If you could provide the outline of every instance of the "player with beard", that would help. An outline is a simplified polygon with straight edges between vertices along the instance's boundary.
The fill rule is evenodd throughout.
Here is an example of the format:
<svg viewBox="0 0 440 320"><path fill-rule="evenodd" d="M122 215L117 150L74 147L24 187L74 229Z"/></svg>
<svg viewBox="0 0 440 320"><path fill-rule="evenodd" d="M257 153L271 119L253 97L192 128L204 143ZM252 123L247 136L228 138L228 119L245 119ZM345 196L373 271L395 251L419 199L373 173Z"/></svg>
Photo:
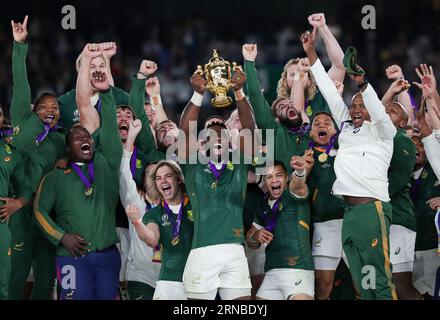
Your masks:
<svg viewBox="0 0 440 320"><path fill-rule="evenodd" d="M126 209L127 215L134 226L140 239L144 241L149 247L154 248L159 244L162 249L162 265L153 300L186 300L185 290L182 281L183 274L188 255L191 249L191 245L193 234L193 215L189 199L185 193L185 188L183 175L177 164L172 161L161 161L151 173L150 178L153 182L152 194L160 198L161 204L146 213L142 217L140 207L133 205L128 205Z"/></svg>
<svg viewBox="0 0 440 320"><path fill-rule="evenodd" d="M8 300L8 291L10 279L11 263L11 232L8 223L15 215L32 197L32 193L28 181L25 176L25 168L22 158L18 152L12 148L6 141L8 139L0 139L0 172L1 180L0 187L1 200L0 211L0 300ZM4 122L3 111L0 107L0 128L3 128ZM10 130L2 130L2 136L9 134ZM14 194L14 198L9 196Z"/></svg>
<svg viewBox="0 0 440 320"><path fill-rule="evenodd" d="M271 108L264 97L259 83L255 66L255 61L257 54L257 46L254 44L244 44L242 50L243 56L245 60L244 66L247 77L247 90L249 95L249 99L254 111L256 124L259 129L264 130L269 129L274 130L275 160L281 161L287 169L290 175L292 169L289 165L292 156L303 154L307 147L307 138L306 128L303 124L301 113L304 102L304 89L307 84L307 80L304 73L305 68L301 62L298 66L299 70L294 79L292 87L295 92L294 95L299 98L302 97L302 106L297 106L292 100L282 97L277 98L273 103Z"/></svg>
<svg viewBox="0 0 440 320"><path fill-rule="evenodd" d="M310 147L313 151L315 163L308 178L308 185L310 189L310 200L312 217L314 225L314 229L312 245L312 253L314 260L316 285L315 294L316 300L325 300L329 298L332 291L336 271L341 260L344 256L341 239L344 208L342 200L332 195L332 188L336 178L334 167L335 158L337 154L337 140L338 134L334 124L333 119L330 114L323 112L317 112L312 120L310 135L312 139L310 143ZM338 94L342 94L342 85Z"/></svg>
<svg viewBox="0 0 440 320"><path fill-rule="evenodd" d="M96 72L105 74L108 79L111 86L116 105L127 105L129 100L129 95L124 91L115 87L114 84L111 72L110 63L111 58L116 55L117 49L116 43L112 42L105 42L107 43L92 44L90 45L96 48L100 48L101 53L99 56L95 57L87 71L91 80L93 78L93 74ZM76 87L58 98L58 102L60 107L60 124L67 130L80 121L81 108L77 108L76 95ZM100 116L101 113L102 103L99 99L99 91L94 85L92 80L92 84L89 88L89 90L86 95L89 102L87 106L95 108ZM76 69L79 74L83 60L83 54L81 53L76 62ZM91 133L95 132L94 131L93 127L87 129L93 130Z"/></svg>
<svg viewBox="0 0 440 320"><path fill-rule="evenodd" d="M273 165L268 167L264 180L266 187L269 191L265 199L265 203L256 216L254 222L246 236L249 247L254 249L258 248L263 244L267 245L266 249L265 274L263 282L257 293L257 300L313 300L314 294L314 283L313 262L310 245L310 209L307 200L309 194L306 179L313 163L312 153L307 150L304 157L292 156L291 165L294 171L289 184L287 172L282 162L276 161Z"/></svg>
<svg viewBox="0 0 440 320"><path fill-rule="evenodd" d="M244 299L249 299L251 286L247 262L242 244L244 240L243 220L242 216L246 190L248 170L250 166L244 163L243 144L234 152L240 152L240 163L233 163L229 161L230 153L229 135L223 122L212 121L207 131L208 135L202 143L202 149L195 164L192 160L198 154L190 154L191 133L189 127L190 121L197 121L199 116L204 94L207 88L207 81L197 72L191 77L191 83L195 92L191 100L187 105L181 117L180 127L186 135L186 157L180 162L185 178L186 187L194 213L194 236L192 246L184 272L183 279L188 298L213 300L218 292L223 300ZM231 80L235 94L238 111L243 128L253 130L255 126L251 107L244 95L242 88L246 80L246 74L238 67Z"/></svg>
<svg viewBox="0 0 440 320"><path fill-rule="evenodd" d="M338 141L339 145L338 155L334 165L336 180L333 186L333 192L336 196L343 197L347 205L344 214L342 230L343 249L347 257L354 284L363 299L398 299L392 281L389 247L389 229L392 211L389 198L387 173L393 153L393 140L396 133L396 129L371 85L361 76L349 75L355 82L360 91L353 96L351 105L348 109L331 79L329 78L316 53L314 45L316 33L316 27L312 33L306 32L301 38L304 49L309 59L312 72L320 91L327 101L333 116L341 131ZM362 280L365 275L361 272L366 265L374 267L376 278L376 290L362 286Z"/></svg>
<svg viewBox="0 0 440 320"><path fill-rule="evenodd" d="M26 42L28 34L27 27L28 17L26 16L22 24L11 21L12 31L14 40L12 60L13 66L13 98L11 106L11 120L14 128L10 143L22 156L25 162L25 170L30 183L33 195L36 192L40 179L53 168L57 160L63 157L65 153L65 133L58 125L59 115L59 108L56 98L50 94L43 94L35 100L33 112L31 108L31 92L27 78L26 61L28 46ZM34 284L31 299L49 299L52 293L55 276L54 259L55 249L39 231L32 220L32 207L28 204L18 214L14 216L10 226L12 234L12 250L11 277L9 295L10 299L22 299L24 288L31 266L33 266Z"/></svg>
<svg viewBox="0 0 440 320"><path fill-rule="evenodd" d="M116 106L109 86L108 79L104 76L95 81L95 87L99 89L102 103L102 121L99 147L95 150L95 143L87 129L79 125L74 126L66 137L67 151L69 162L67 169L56 168L42 179L34 202L34 218L41 230L50 242L56 246L56 266L61 300L110 300L119 298L119 289L118 282L121 263L120 255L116 246L118 239L116 231L115 216L119 188L118 187L119 171L122 154L122 145L120 141L116 119ZM81 71L88 70L90 62L101 53L93 50L93 46L87 45L83 52ZM73 267L75 271L75 285L72 287L65 269ZM83 88L90 84L90 79L78 77L78 86ZM51 211L55 213L54 220L50 215Z"/></svg>
<svg viewBox="0 0 440 320"><path fill-rule="evenodd" d="M406 81L401 79L393 82L382 100L386 111L397 130L393 143L394 146L392 159L388 171L390 202L392 209L392 223L390 227L390 258L393 269L393 279L396 286L397 295L399 300L419 300L422 298L420 294L414 287L412 281L412 277L414 258L414 252L416 237L416 219L413 204L410 197L410 186L411 178L416 159L416 149L413 142L406 134L406 129L408 122L408 117L406 108L400 103L393 100L395 96L399 95L408 90L410 84Z"/></svg>
<svg viewBox="0 0 440 320"><path fill-rule="evenodd" d="M413 275L413 282L418 291L423 294L425 299L431 299L434 294L435 283L440 280L436 278L436 272L440 265L440 257L438 254L438 235L435 224L435 219L436 213L440 207L440 188L439 181L427 159L423 143L421 137L413 137L412 139L416 147L416 162L411 181L411 197L414 203L414 208L417 224L417 233L415 247L415 257Z"/></svg>

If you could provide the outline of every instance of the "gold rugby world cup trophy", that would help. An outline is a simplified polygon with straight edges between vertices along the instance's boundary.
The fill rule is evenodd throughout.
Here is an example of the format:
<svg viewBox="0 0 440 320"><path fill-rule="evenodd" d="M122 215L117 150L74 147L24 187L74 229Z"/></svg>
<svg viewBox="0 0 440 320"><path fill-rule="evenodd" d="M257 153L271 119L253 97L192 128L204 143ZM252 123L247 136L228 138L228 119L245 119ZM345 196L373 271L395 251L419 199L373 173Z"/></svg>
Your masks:
<svg viewBox="0 0 440 320"><path fill-rule="evenodd" d="M215 107L220 108L227 107L232 104L232 98L227 95L227 94L232 87L231 78L231 67L230 63L219 56L216 48L213 51L213 56L205 66L203 71L202 66L198 65L197 71L203 76L205 76L208 83L207 88L215 97L211 100L211 104ZM236 62L233 63L232 71L235 72Z"/></svg>

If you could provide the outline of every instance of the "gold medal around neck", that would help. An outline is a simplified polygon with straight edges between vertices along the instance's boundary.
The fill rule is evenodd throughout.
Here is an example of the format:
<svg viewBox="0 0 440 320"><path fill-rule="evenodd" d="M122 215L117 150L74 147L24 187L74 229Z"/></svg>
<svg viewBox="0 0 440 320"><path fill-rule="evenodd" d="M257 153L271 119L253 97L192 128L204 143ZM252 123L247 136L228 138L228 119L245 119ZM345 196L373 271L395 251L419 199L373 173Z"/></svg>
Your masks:
<svg viewBox="0 0 440 320"><path fill-rule="evenodd" d="M171 242L172 245L174 246L178 245L178 244L180 240L178 235L177 237L173 238Z"/></svg>
<svg viewBox="0 0 440 320"><path fill-rule="evenodd" d="M93 188L92 187L88 189L87 190L85 193L86 196L90 196L93 192Z"/></svg>
<svg viewBox="0 0 440 320"><path fill-rule="evenodd" d="M323 163L327 161L328 157L329 156L325 153L321 153L318 158L319 162Z"/></svg>
<svg viewBox="0 0 440 320"><path fill-rule="evenodd" d="M218 183L216 179L212 184L211 187L213 190L217 188L217 185Z"/></svg>

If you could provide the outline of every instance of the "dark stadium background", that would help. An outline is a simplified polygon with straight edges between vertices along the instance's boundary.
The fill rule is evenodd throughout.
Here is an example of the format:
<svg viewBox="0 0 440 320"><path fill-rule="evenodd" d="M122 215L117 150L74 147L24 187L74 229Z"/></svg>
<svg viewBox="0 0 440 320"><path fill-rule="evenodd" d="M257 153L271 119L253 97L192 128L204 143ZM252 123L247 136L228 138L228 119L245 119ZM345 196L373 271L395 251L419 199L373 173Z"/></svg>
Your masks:
<svg viewBox="0 0 440 320"><path fill-rule="evenodd" d="M384 93L389 83L384 76L384 70L389 64L397 63L401 65L408 80L417 80L413 68L421 62L432 64L437 70L440 65L440 0L402 1L341 1L235 0L213 1L204 0L184 1L31 1L14 1L1 3L0 18L0 102L7 115L11 99L12 82L11 73L11 41L10 19L22 20L25 14L30 14L30 27L28 69L33 98L43 91L52 91L59 95L74 87L76 79L75 60L86 42L117 41L118 52L111 62L116 86L128 91L130 87L130 76L136 72L142 58L155 60L159 66L163 102L168 115L176 121L181 111L192 94L189 79L197 65L205 63L211 56L213 48L217 48L225 59L242 63L241 45L246 42L259 43L257 65L266 96L270 102L274 99L276 87L283 65L288 59L304 55L299 40L300 34L309 27L307 18L311 13L324 12L329 26L334 30L344 51L351 44L360 50L360 63L367 71L369 78L380 94ZM76 7L77 30L63 30L61 26L61 8L68 3ZM361 10L365 4L375 5L377 17L377 30L364 30L361 26L362 15ZM350 96L354 89L346 77L345 97ZM204 116L218 111L211 108L207 108ZM414 86L410 91L418 97L417 90ZM328 60L321 54L324 61L328 65ZM231 110L226 108L225 115Z"/></svg>

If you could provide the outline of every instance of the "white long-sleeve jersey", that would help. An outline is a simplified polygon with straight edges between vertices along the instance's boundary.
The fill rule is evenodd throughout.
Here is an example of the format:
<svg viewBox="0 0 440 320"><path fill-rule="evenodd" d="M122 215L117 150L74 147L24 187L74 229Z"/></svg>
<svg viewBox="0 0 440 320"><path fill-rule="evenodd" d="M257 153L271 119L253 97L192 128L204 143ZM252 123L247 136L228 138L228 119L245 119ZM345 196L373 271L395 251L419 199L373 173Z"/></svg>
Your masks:
<svg viewBox="0 0 440 320"><path fill-rule="evenodd" d="M339 149L335 161L334 167L336 175L336 180L333 186L333 194L340 196L371 197L385 202L389 202L388 181L388 170L393 152L393 140L397 131L388 115L386 114L385 109L371 85L367 86L366 90L362 93L364 104L370 115L371 121L364 121L361 127L355 128L350 121L349 111L338 91L319 60L311 68L319 90L326 100L332 113L334 119L338 125L341 132L339 136Z"/></svg>

